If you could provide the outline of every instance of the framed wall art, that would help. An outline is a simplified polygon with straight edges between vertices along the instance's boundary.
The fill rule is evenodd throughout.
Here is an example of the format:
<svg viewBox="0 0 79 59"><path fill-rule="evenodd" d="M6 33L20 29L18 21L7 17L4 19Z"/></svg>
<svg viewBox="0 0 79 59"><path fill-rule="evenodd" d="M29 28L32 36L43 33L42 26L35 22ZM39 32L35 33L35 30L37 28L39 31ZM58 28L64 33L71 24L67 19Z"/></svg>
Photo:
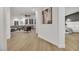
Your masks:
<svg viewBox="0 0 79 59"><path fill-rule="evenodd" d="M52 24L52 7L50 7L42 11L43 22L41 23L46 24Z"/></svg>

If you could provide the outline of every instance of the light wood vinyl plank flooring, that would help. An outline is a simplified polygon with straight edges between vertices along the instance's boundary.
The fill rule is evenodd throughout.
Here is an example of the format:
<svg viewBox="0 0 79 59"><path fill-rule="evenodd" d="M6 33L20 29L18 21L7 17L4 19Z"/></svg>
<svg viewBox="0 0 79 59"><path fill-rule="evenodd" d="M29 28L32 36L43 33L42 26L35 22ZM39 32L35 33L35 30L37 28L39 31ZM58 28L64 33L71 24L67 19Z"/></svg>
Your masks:
<svg viewBox="0 0 79 59"><path fill-rule="evenodd" d="M74 33L66 35L66 48L64 48L68 51L79 51L79 33Z"/></svg>
<svg viewBox="0 0 79 59"><path fill-rule="evenodd" d="M34 32L28 32L30 33L24 32L15 32L11 33L11 39L8 39L7 43L8 49L8 51L79 51L79 33L77 34L78 33L67 35L66 36L66 48L59 48L52 44L40 38L38 38Z"/></svg>

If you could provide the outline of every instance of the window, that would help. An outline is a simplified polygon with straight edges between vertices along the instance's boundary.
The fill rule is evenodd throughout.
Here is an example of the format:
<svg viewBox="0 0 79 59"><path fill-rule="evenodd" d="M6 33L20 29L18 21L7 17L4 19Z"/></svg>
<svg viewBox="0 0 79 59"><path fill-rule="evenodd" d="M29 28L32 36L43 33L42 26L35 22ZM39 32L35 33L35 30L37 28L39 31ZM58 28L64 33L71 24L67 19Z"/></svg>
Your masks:
<svg viewBox="0 0 79 59"><path fill-rule="evenodd" d="M29 24L33 24L33 19L29 19Z"/></svg>
<svg viewBox="0 0 79 59"><path fill-rule="evenodd" d="M18 23L18 21L14 21L14 25L16 26L20 25Z"/></svg>
<svg viewBox="0 0 79 59"><path fill-rule="evenodd" d="M25 24L28 24L28 19L26 19L25 22Z"/></svg>

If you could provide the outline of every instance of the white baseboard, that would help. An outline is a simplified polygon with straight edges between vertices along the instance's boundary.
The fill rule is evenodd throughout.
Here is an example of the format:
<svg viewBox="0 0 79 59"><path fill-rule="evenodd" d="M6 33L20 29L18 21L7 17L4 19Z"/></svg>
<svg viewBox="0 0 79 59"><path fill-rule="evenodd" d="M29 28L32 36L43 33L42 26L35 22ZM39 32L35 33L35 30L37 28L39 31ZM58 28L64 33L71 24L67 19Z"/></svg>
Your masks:
<svg viewBox="0 0 79 59"><path fill-rule="evenodd" d="M65 45L59 45L58 48L65 48Z"/></svg>
<svg viewBox="0 0 79 59"><path fill-rule="evenodd" d="M38 37L43 39L47 41L52 44L56 45L58 48L58 44L56 42L52 42L48 40L44 37L40 35L38 35Z"/></svg>
<svg viewBox="0 0 79 59"><path fill-rule="evenodd" d="M6 38L7 40L11 38L11 36L7 36Z"/></svg>

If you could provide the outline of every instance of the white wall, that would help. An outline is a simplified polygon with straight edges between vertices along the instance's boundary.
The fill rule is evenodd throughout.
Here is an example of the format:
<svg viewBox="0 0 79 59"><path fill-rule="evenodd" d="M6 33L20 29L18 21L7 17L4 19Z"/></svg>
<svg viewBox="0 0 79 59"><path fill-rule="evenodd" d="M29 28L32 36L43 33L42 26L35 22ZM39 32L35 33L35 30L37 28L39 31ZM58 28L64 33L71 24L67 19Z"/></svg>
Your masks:
<svg viewBox="0 0 79 59"><path fill-rule="evenodd" d="M36 15L36 28L37 28L36 32L38 32L38 36L56 45L57 45L58 39L57 41L58 37L57 24L58 24L57 21L58 21L57 18L57 12L58 14L57 8L53 8L52 10L53 12L51 13L55 15L51 16L53 17L52 21L53 19L52 24L42 24L42 13L41 15L42 11L41 13L42 10L38 10L36 13L37 17Z"/></svg>
<svg viewBox="0 0 79 59"><path fill-rule="evenodd" d="M9 7L5 7L4 10L5 14L4 15L6 23L5 22L6 26L6 28L5 26L6 30L6 39L10 39L10 8Z"/></svg>
<svg viewBox="0 0 79 59"><path fill-rule="evenodd" d="M5 22L6 24L5 17L5 11L3 7L0 7L0 51L3 50L7 50L7 43L5 29L6 31L6 26Z"/></svg>
<svg viewBox="0 0 79 59"><path fill-rule="evenodd" d="M58 10L58 47L60 48L64 48L65 46L65 8L61 7L59 7Z"/></svg>
<svg viewBox="0 0 79 59"><path fill-rule="evenodd" d="M2 7L4 8L0 7L0 50L7 50L7 39L10 39L10 8L8 7Z"/></svg>
<svg viewBox="0 0 79 59"><path fill-rule="evenodd" d="M37 14L36 19L36 26L37 30L36 28L36 33L38 33L38 37L40 37L53 44L59 47L60 48L64 48L65 46L65 40L64 42L65 38L64 31L65 33L64 29L65 31L64 27L65 29L65 20L64 16L65 18L64 14L65 16L64 12L64 8L60 8L54 7L52 10L52 15L53 13L52 18L53 18L52 21L53 19L52 24L42 24L42 12L41 11L43 10L40 10L36 11L36 16Z"/></svg>

